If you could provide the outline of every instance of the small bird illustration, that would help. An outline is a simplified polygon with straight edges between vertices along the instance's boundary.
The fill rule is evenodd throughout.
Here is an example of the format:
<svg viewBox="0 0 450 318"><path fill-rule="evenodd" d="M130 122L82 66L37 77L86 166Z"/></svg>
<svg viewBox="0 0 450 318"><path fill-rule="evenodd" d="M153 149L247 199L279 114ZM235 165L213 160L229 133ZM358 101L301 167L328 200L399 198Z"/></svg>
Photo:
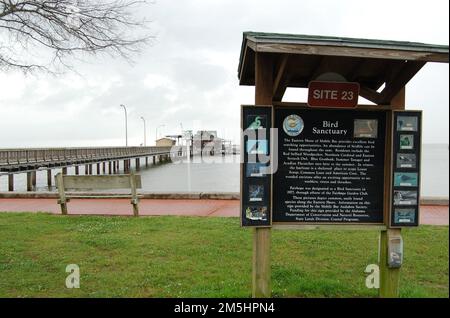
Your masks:
<svg viewBox="0 0 450 318"><path fill-rule="evenodd" d="M263 119L259 116L256 116L255 120L249 125L248 129L258 129L263 128L262 126L261 119Z"/></svg>

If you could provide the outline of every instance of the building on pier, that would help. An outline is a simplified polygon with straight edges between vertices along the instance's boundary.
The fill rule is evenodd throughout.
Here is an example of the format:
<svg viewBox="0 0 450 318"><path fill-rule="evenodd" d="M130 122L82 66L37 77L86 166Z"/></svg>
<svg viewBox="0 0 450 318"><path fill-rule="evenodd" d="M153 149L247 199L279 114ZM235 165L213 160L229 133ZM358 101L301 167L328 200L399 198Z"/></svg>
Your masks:
<svg viewBox="0 0 450 318"><path fill-rule="evenodd" d="M177 141L171 138L165 137L156 140L156 147L171 147L175 145Z"/></svg>

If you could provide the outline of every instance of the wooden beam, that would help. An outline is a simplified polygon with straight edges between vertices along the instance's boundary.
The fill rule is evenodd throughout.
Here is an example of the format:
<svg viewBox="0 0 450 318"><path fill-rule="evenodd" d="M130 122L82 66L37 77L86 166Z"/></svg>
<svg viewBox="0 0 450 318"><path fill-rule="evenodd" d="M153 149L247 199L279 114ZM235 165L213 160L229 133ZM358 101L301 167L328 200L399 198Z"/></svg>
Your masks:
<svg viewBox="0 0 450 318"><path fill-rule="evenodd" d="M406 97L405 87L403 87L397 94L393 99L392 97L390 104L393 110L394 109L399 110L403 110L405 109Z"/></svg>
<svg viewBox="0 0 450 318"><path fill-rule="evenodd" d="M313 69L313 73L309 76L310 80L315 80L323 71L326 66L326 58L323 56L321 56L320 59L316 65Z"/></svg>
<svg viewBox="0 0 450 318"><path fill-rule="evenodd" d="M289 55L287 54L282 56L281 61L278 67L277 74L274 81L273 90L273 100L276 101L281 101L283 97L287 87L287 81L286 77L287 71L287 66L289 59Z"/></svg>
<svg viewBox="0 0 450 318"><path fill-rule="evenodd" d="M361 58L360 57L352 68L346 75L346 79L350 82L356 81L355 80L356 75L360 72L360 70L364 68L367 61L367 60Z"/></svg>
<svg viewBox="0 0 450 318"><path fill-rule="evenodd" d="M381 92L380 103L385 104L390 104L392 99L397 95L416 74L425 64L425 62L420 62L408 61L404 63L402 68L394 78L391 82L387 83L383 91Z"/></svg>
<svg viewBox="0 0 450 318"><path fill-rule="evenodd" d="M362 86L360 88L360 96L361 96L370 101L376 104L380 104L380 102L381 94L376 91L366 87Z"/></svg>

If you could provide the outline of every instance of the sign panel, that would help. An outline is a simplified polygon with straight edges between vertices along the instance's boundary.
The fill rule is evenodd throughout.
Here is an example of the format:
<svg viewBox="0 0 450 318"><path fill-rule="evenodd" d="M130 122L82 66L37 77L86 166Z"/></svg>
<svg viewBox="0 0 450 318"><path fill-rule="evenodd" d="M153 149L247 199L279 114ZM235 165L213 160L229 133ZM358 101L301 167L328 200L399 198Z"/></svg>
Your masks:
<svg viewBox="0 0 450 318"><path fill-rule="evenodd" d="M278 170L273 176L273 223L332 223L379 224L383 223L385 138L386 134L386 111L322 109L283 107L276 107L274 113L274 127L278 129Z"/></svg>
<svg viewBox="0 0 450 318"><path fill-rule="evenodd" d="M336 107L351 108L357 106L360 87L358 83L336 82L329 82L313 81L309 83L308 101L308 105L312 107Z"/></svg>
<svg viewBox="0 0 450 318"><path fill-rule="evenodd" d="M270 134L270 129L272 126L272 106L242 106L241 125L243 132L243 137L241 143L241 226L249 226L262 227L271 225L271 185L270 162L270 151L271 147Z"/></svg>
<svg viewBox="0 0 450 318"><path fill-rule="evenodd" d="M393 123L393 146L392 193L391 214L390 223L391 227L410 227L419 225L420 189L420 170L421 148L421 111L395 111Z"/></svg>

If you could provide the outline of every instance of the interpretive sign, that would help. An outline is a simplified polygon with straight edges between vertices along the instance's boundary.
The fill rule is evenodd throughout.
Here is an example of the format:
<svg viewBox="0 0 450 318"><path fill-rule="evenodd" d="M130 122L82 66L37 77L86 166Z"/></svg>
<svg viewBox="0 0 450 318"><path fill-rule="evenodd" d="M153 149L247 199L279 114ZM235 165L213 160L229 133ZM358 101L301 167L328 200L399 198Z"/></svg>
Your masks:
<svg viewBox="0 0 450 318"><path fill-rule="evenodd" d="M384 224L385 162L387 118L387 110L362 109L361 110L310 108L305 105L301 107L283 106L242 106L242 129L243 127L241 182L241 214L242 226L270 226L274 224ZM409 162L413 154L410 150L404 153L397 164L414 164ZM412 175L408 175L410 184L414 185L418 180ZM270 127L277 131L275 139L271 140Z"/></svg>
<svg viewBox="0 0 450 318"><path fill-rule="evenodd" d="M316 109L284 107L276 107L274 113L274 127L278 129L278 170L273 176L273 223L339 223L382 224L383 220L384 165L385 155L386 111Z"/></svg>
<svg viewBox="0 0 450 318"><path fill-rule="evenodd" d="M391 227L410 227L419 225L420 173L421 143L421 111L395 111L393 123L393 151L392 188L392 193L391 216L390 223Z"/></svg>

